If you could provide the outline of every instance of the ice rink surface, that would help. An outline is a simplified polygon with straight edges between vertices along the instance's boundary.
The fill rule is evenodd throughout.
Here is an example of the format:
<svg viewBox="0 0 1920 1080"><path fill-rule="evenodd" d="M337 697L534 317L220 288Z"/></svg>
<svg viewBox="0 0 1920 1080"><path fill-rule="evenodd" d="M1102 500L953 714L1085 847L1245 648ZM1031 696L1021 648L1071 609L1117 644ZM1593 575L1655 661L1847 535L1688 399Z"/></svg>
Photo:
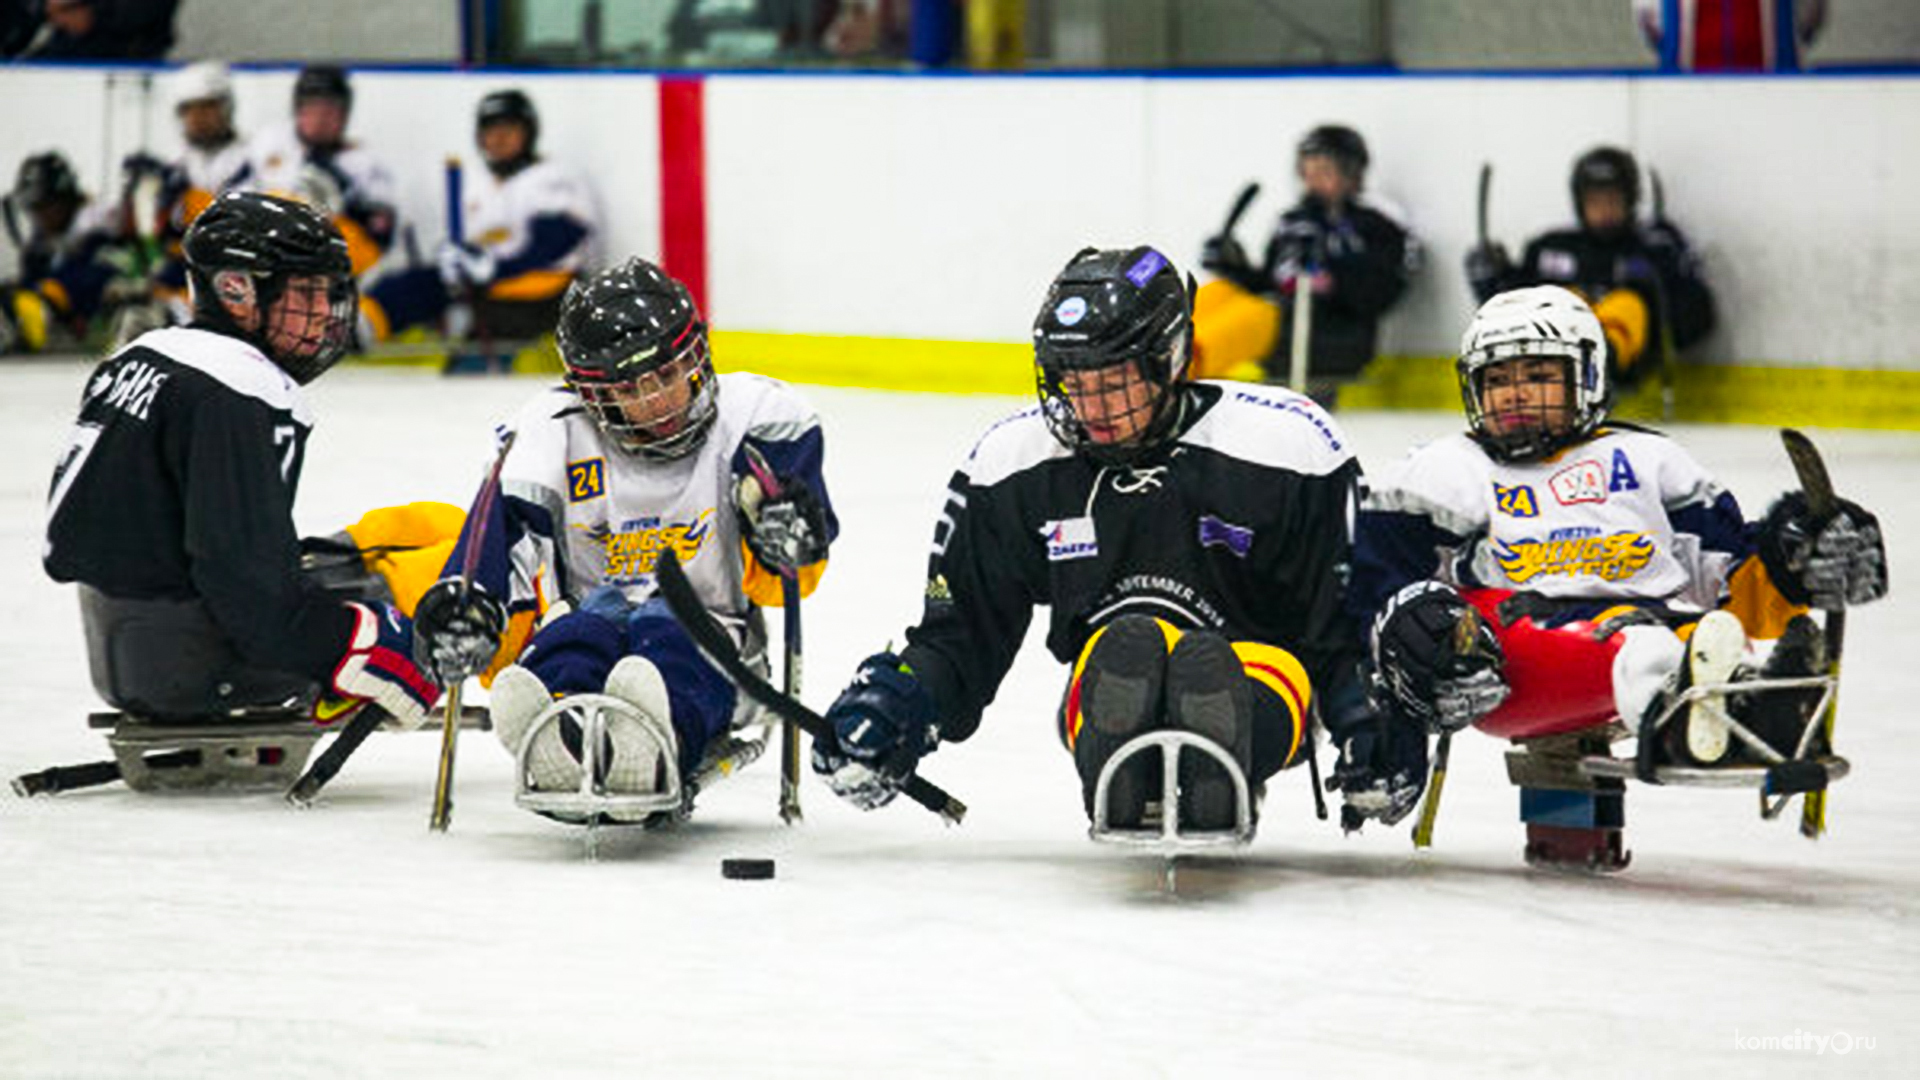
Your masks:
<svg viewBox="0 0 1920 1080"><path fill-rule="evenodd" d="M1528 870L1498 742L1473 732L1457 739L1434 849L1414 853L1405 826L1350 837L1314 817L1304 768L1271 786L1258 841L1242 855L1184 862L1169 896L1159 860L1088 841L1073 769L1052 731L1061 671L1032 639L975 739L941 749L922 768L973 808L958 829L907 803L862 815L807 778L805 824L781 826L771 759L705 794L693 822L670 834L606 830L591 862L579 832L514 808L506 753L484 732L463 738L452 832L426 830L438 738L428 734L376 736L307 813L270 796L142 797L117 786L28 801L0 795L0 1078L680 1077L1283 1076L1914 1076L1920 1048L1920 733L1912 720L1920 691L1920 436L1816 431L1840 492L1878 510L1893 550L1893 600L1852 615L1837 740L1855 772L1834 790L1828 838L1809 844L1788 820L1761 822L1751 793L1632 788L1627 799L1632 868L1604 879ZM897 638L917 610L927 542L945 480L986 424L1021 401L806 389L828 424L828 478L845 528L823 587L806 608L807 702L823 709L862 656ZM73 595L39 570L45 486L89 367L47 362L0 367L0 772L103 758ZM331 532L375 505L426 498L466 504L483 466L486 432L539 384L347 368L312 388L319 419L297 511L304 533ZM1674 427L1756 516L1793 476L1771 428ZM1460 423L1447 415L1352 414L1341 418L1370 468ZM721 858L776 857L773 882L722 880Z"/></svg>

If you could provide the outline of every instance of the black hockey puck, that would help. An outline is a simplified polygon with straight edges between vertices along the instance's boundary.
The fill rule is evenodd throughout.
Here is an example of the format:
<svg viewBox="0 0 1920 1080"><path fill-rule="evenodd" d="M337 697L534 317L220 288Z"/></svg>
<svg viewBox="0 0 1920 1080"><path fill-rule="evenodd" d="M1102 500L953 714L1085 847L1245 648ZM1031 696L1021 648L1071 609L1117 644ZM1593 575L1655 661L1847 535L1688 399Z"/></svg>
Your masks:
<svg viewBox="0 0 1920 1080"><path fill-rule="evenodd" d="M754 858L728 858L721 861L721 873L724 878L736 880L765 880L775 878L775 863L774 859Z"/></svg>

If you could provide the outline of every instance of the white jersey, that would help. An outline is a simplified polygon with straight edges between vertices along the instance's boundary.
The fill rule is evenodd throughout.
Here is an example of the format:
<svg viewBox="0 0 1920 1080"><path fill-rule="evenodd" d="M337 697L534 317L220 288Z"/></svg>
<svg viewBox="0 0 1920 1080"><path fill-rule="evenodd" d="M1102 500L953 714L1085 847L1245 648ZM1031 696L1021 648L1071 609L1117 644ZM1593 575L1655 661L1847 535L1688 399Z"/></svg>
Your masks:
<svg viewBox="0 0 1920 1080"><path fill-rule="evenodd" d="M517 439L502 471L502 493L522 527L509 531L511 572L509 606L518 611L563 597L576 602L602 584L617 587L636 604L653 596L655 564L661 550L674 549L706 608L736 625L750 608L742 587L745 570L733 495L743 439L774 447L819 442L819 420L809 406L786 384L749 373L718 375L718 411L712 428L696 450L676 460L657 461L626 454L608 443L573 391L557 387L528 402L514 420Z"/></svg>
<svg viewBox="0 0 1920 1080"><path fill-rule="evenodd" d="M247 157L250 167L244 185L245 189L315 201L311 178L306 174L309 158L307 149L300 141L291 120L260 131L249 144ZM351 142L329 158L329 169L347 205L331 205L327 208L335 214L348 213L348 208L357 205L377 205L392 209L396 204L398 186L389 168L365 149Z"/></svg>
<svg viewBox="0 0 1920 1080"><path fill-rule="evenodd" d="M581 176L569 168L547 160L538 160L502 181L487 169L468 170L462 194L465 241L489 251L503 267L502 278L535 270L577 273L592 269L600 221L592 191ZM537 265L516 266L532 244L535 221L556 218L575 224L584 234L568 249L536 260Z"/></svg>
<svg viewBox="0 0 1920 1080"><path fill-rule="evenodd" d="M1407 539L1398 549L1439 555L1436 577L1454 585L1532 591L1556 598L1661 600L1700 610L1717 605L1733 565L1745 555L1737 504L1678 443L1651 431L1611 427L1540 462L1503 462L1495 459L1464 433L1422 447L1375 479L1363 507L1370 528L1398 532ZM1427 576L1421 567L1404 567L1409 580ZM1392 552L1394 544L1374 542L1373 552Z"/></svg>
<svg viewBox="0 0 1920 1080"><path fill-rule="evenodd" d="M237 138L211 151L189 146L174 164L186 181L189 194L201 195L203 205L232 185L249 164L249 147L244 140Z"/></svg>

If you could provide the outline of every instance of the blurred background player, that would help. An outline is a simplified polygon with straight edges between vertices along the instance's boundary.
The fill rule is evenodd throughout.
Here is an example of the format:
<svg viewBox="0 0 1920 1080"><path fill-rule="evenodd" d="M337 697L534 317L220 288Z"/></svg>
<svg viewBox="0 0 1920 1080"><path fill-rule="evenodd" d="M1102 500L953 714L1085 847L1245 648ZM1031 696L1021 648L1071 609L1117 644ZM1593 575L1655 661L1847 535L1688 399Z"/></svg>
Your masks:
<svg viewBox="0 0 1920 1080"><path fill-rule="evenodd" d="M372 700L403 723L418 724L440 691L413 663L410 624L385 604L344 602L302 574L292 509L313 417L301 389L329 369L346 348L354 315L354 287L344 242L331 223L305 204L253 193L230 193L202 214L185 240L195 315L193 326L151 331L101 364L84 388L72 441L55 468L49 501L45 569L57 581L78 583L95 687L115 707L158 719L224 718L235 708L339 697Z"/></svg>
<svg viewBox="0 0 1920 1080"><path fill-rule="evenodd" d="M0 287L0 351L35 352L47 347L49 336L57 331L84 342L94 316L101 311L108 286L122 270L114 252L123 232L118 206L97 204L82 191L76 174L63 154L52 149L24 159L0 212L20 255L16 278Z"/></svg>
<svg viewBox="0 0 1920 1080"><path fill-rule="evenodd" d="M497 515L485 524L474 587L463 604L453 578L429 587L415 609L423 657L447 681L506 664L489 687L494 730L511 754L527 743L525 780L534 791L567 792L581 788L581 738L565 721L528 728L556 696L602 692L626 699L654 722L648 729L626 726L611 731L613 763L605 788L614 795L660 794L662 757L675 754L682 776L693 775L707 752L724 748L739 705L734 685L707 663L655 593L655 563L661 550L674 549L700 596L750 657L764 657L765 631L757 607L782 604L781 573L796 573L803 595L818 585L837 526L823 478L824 437L814 411L785 383L746 373L715 375L708 347L706 323L683 285L637 257L576 284L565 297L556 334L567 381L529 401L513 421L517 439L505 463ZM754 477L754 454L778 477L779 497L771 496ZM463 547L448 554L445 567L461 566Z"/></svg>
<svg viewBox="0 0 1920 1080"><path fill-rule="evenodd" d="M1255 796L1265 779L1311 754L1308 708L1318 690L1323 716L1345 718L1350 707L1366 708L1356 669L1360 649L1339 602L1359 466L1331 417L1288 390L1189 382L1191 285L1164 256L1150 247L1077 253L1051 285L1033 327L1039 408L1024 410L990 428L952 479L930 559L923 616L900 652L870 656L827 714L837 738L813 742L813 767L841 797L869 810L890 801L927 752L972 736L1020 648L1036 605L1050 608L1047 650L1072 669L1058 717L1060 738L1073 755L1091 820L1098 775L1116 749L1138 734L1171 727L1205 736L1231 754ZM1218 831L1236 825L1236 787L1218 763L1182 753L1178 813L1182 831ZM1141 829L1160 799L1163 769L1157 756L1141 755L1117 764L1106 807L1110 828Z"/></svg>
<svg viewBox="0 0 1920 1080"><path fill-rule="evenodd" d="M174 42L174 20L179 0L41 0L36 11L43 21L19 54L20 59L76 60L156 60L164 57Z"/></svg>
<svg viewBox="0 0 1920 1080"><path fill-rule="evenodd" d="M1311 291L1308 392L1323 405L1331 404L1338 385L1355 377L1376 354L1379 321L1404 293L1422 254L1398 211L1363 193L1370 157L1365 141L1352 127L1325 124L1310 131L1296 147L1296 174L1303 188L1299 200L1280 217L1257 267L1231 235L1208 239L1201 264L1222 279L1201 290L1196 309L1203 377L1221 377L1250 360L1258 364L1266 381L1285 383L1289 376L1291 322L1299 289Z"/></svg>
<svg viewBox="0 0 1920 1080"><path fill-rule="evenodd" d="M1560 284L1582 293L1606 330L1611 380L1622 388L1636 386L1645 371L1664 361L1667 348L1684 351L1707 336L1716 322L1715 299L1683 234L1658 207L1654 220L1643 225L1638 218L1641 184L1639 167L1632 155L1616 147L1597 147L1579 157L1569 180L1578 227L1550 231L1531 240L1517 266L1498 242L1469 250L1465 265L1472 289L1482 303L1501 291L1537 284Z"/></svg>
<svg viewBox="0 0 1920 1080"><path fill-rule="evenodd" d="M249 147L249 166L238 185L247 189L301 198L325 209L347 240L355 274L365 274L389 248L395 236L397 187L389 167L346 135L354 98L346 71L331 65L311 65L300 71L293 91L293 119L258 132Z"/></svg>
<svg viewBox="0 0 1920 1080"><path fill-rule="evenodd" d="M444 241L435 267L414 268L385 276L371 288L363 306L378 340L407 327L440 321L455 294L471 294L491 335L509 339L531 339L552 328L563 296L575 277L592 267L599 219L590 188L575 171L538 155L539 119L531 99L515 88L486 94L477 108L475 139L488 173L464 181L462 217L467 233L464 242Z"/></svg>
<svg viewBox="0 0 1920 1080"><path fill-rule="evenodd" d="M1372 481L1358 521L1352 593L1359 616L1372 621L1378 676L1398 715L1409 724L1451 730L1477 723L1492 734L1513 738L1602 729L1617 716L1632 735L1689 685L1824 671L1819 630L1805 607L1832 610L1881 598L1887 585L1884 548L1875 516L1848 501L1828 519L1814 519L1799 492L1780 498L1762 521L1748 523L1734 498L1675 441L1649 430L1607 420L1606 342L1598 319L1579 296L1555 285L1500 293L1480 308L1464 335L1456 368L1469 430L1425 446ZM1639 747L1646 765L1716 766L1765 760L1726 731L1727 711L1783 755L1792 755L1819 694L1771 692L1708 699ZM1594 835L1566 836L1530 819L1529 845L1585 863L1605 839ZM1749 638L1779 640L1762 669L1749 651ZM1460 640L1459 624L1471 605L1480 628Z"/></svg>
<svg viewBox="0 0 1920 1080"><path fill-rule="evenodd" d="M174 171L170 223L182 233L215 198L234 185L248 167L248 146L236 130L231 75L226 65L215 61L204 61L184 67L172 77L170 88L185 150L171 165Z"/></svg>
<svg viewBox="0 0 1920 1080"><path fill-rule="evenodd" d="M1804 67L1805 52L1824 26L1828 6L1826 0L1632 0L1633 17L1648 45L1661 57L1661 67L1692 71L1793 71Z"/></svg>

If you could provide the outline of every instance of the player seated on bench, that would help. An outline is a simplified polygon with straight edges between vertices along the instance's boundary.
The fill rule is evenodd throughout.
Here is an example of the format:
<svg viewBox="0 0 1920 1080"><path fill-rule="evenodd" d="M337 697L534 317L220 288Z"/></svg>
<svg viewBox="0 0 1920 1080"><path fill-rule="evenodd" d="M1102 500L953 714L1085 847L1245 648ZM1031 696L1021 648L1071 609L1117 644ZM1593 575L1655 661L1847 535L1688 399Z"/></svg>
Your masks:
<svg viewBox="0 0 1920 1080"><path fill-rule="evenodd" d="M1709 695L1693 703L1657 732L1651 727L1688 686L1823 672L1822 634L1806 609L1834 610L1879 599L1887 592L1885 553L1875 516L1844 499L1835 513L1816 519L1800 493L1785 494L1760 521L1748 522L1734 498L1679 443L1657 432L1608 420L1607 338L1585 300L1556 285L1500 293L1480 308L1464 336L1457 367L1469 430L1427 445L1375 478L1357 523L1353 602L1372 623L1378 680L1409 738L1474 725L1497 736L1522 739L1586 730L1618 720L1644 740L1640 755L1650 768L1768 764L1766 752L1728 733L1727 718L1738 720L1782 757L1794 757L1821 689ZM1392 769L1343 760L1343 783L1350 792L1393 788L1382 804L1411 805ZM1750 639L1778 639L1764 660L1750 648ZM1816 740L1809 757L1831 752Z"/></svg>
<svg viewBox="0 0 1920 1080"><path fill-rule="evenodd" d="M349 342L355 292L344 241L333 225L306 205L258 193L224 195L196 220L183 241L195 312L193 325L147 332L96 368L83 393L78 423L53 472L45 565L54 580L79 583L94 685L114 706L162 721L224 720L236 709L328 702L326 715L338 716L349 702L371 700L403 723L420 723L440 690L413 662L411 623L388 605L344 600L305 575L291 510L313 417L302 388L333 366Z"/></svg>
<svg viewBox="0 0 1920 1080"><path fill-rule="evenodd" d="M361 306L374 340L384 340L407 327L440 323L455 298L470 297L474 322L464 333L500 342L530 342L553 329L564 291L593 259L598 227L593 198L583 178L570 169L537 154L540 120L528 96L511 88L487 94L478 105L475 139L489 174L469 183L450 185L449 196L462 202L449 208L450 229L465 234L450 236L441 246L436 266L417 267L385 275L371 286Z"/></svg>

